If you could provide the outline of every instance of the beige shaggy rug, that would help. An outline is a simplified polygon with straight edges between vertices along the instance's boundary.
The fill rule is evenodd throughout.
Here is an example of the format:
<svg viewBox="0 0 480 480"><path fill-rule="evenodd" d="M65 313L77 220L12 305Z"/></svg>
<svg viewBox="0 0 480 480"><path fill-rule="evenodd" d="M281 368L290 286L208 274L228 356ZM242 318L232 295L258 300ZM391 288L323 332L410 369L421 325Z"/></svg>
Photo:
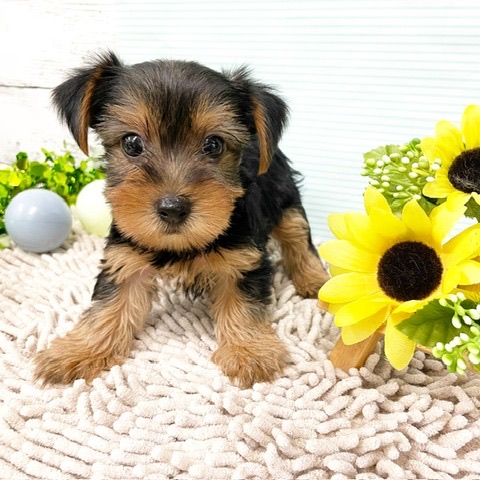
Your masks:
<svg viewBox="0 0 480 480"><path fill-rule="evenodd" d="M480 377L449 375L439 362L418 351L409 368L397 373L384 360L380 344L362 369L345 373L334 369L327 357L339 333L329 316L317 309L315 300L301 300L280 268L275 276L274 325L280 338L288 345L294 362L275 384L258 384L246 391L231 385L210 360L216 345L205 299L192 300L171 285L160 285L160 296L150 316L146 330L135 340L134 349L125 364L104 373L90 385L81 380L72 385L42 388L32 380L32 357L55 337L66 333L88 305L104 241L84 234L77 228L66 248L46 255L28 254L19 249L0 251L0 479L144 479L257 480L374 479L476 479L480 478ZM279 252L272 251L273 258L278 262Z"/></svg>

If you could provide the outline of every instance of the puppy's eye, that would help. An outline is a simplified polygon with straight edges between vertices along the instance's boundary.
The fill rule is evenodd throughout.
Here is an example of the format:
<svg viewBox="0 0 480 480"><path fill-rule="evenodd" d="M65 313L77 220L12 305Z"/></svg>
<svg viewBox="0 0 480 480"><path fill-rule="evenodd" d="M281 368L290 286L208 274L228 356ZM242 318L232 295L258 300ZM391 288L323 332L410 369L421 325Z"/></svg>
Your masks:
<svg viewBox="0 0 480 480"><path fill-rule="evenodd" d="M223 153L225 144L223 139L218 136L210 136L206 137L202 146L202 153L209 156L213 158L217 158Z"/></svg>
<svg viewBox="0 0 480 480"><path fill-rule="evenodd" d="M143 140L141 137L135 134L128 134L122 138L122 146L123 150L127 156L132 157L138 157L144 152L145 148Z"/></svg>

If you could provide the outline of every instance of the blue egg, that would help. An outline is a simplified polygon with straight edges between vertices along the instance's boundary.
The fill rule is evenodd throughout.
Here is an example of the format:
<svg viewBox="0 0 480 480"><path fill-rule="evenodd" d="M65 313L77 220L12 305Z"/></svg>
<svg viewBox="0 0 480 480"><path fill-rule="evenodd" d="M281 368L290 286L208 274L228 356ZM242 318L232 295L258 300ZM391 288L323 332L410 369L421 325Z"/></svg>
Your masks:
<svg viewBox="0 0 480 480"><path fill-rule="evenodd" d="M11 200L5 212L4 221L7 232L13 241L24 250L39 253L49 252L56 249L67 239L72 227L72 218L71 211L66 202L56 193L42 189L30 189L19 193Z"/></svg>

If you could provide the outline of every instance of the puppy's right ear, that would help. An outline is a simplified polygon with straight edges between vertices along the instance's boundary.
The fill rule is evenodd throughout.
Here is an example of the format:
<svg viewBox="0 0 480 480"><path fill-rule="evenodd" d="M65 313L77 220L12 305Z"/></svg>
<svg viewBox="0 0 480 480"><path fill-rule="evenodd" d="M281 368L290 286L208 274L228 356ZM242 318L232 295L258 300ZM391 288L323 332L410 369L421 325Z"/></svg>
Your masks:
<svg viewBox="0 0 480 480"><path fill-rule="evenodd" d="M58 112L60 117L67 125L75 140L83 152L88 156L88 127L94 127L98 122L115 77L123 65L114 53L108 52L95 58L91 65L74 71L70 78L55 88L52 93L52 101Z"/></svg>

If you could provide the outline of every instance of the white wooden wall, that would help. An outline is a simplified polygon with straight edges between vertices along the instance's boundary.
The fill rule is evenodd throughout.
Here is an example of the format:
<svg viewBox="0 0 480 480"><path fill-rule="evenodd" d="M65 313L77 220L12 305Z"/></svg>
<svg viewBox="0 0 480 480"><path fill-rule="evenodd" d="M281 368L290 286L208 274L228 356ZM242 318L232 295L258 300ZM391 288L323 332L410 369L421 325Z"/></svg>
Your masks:
<svg viewBox="0 0 480 480"><path fill-rule="evenodd" d="M55 149L70 138L65 128L60 126L49 104L50 89L63 79L68 69L79 66L88 53L103 48L114 48L127 63L162 57L196 60L215 68L250 64L261 81L276 85L291 106L291 119L281 147L305 176L303 188L304 201L316 240L329 238L326 216L333 211L363 210L361 197L366 181L360 174L363 153L382 144L396 143L431 134L437 121L445 118L457 123L466 104L480 102L480 0L137 0L0 0L0 162L9 162L20 148L32 154L44 147Z"/></svg>
<svg viewBox="0 0 480 480"><path fill-rule="evenodd" d="M67 129L60 125L50 103L50 90L64 79L68 69L78 66L89 52L100 48L115 47L116 33L115 23L110 20L115 17L114 0L0 0L0 162L11 163L18 151L23 150L34 156L42 157L40 148L61 149L65 140L72 141Z"/></svg>

